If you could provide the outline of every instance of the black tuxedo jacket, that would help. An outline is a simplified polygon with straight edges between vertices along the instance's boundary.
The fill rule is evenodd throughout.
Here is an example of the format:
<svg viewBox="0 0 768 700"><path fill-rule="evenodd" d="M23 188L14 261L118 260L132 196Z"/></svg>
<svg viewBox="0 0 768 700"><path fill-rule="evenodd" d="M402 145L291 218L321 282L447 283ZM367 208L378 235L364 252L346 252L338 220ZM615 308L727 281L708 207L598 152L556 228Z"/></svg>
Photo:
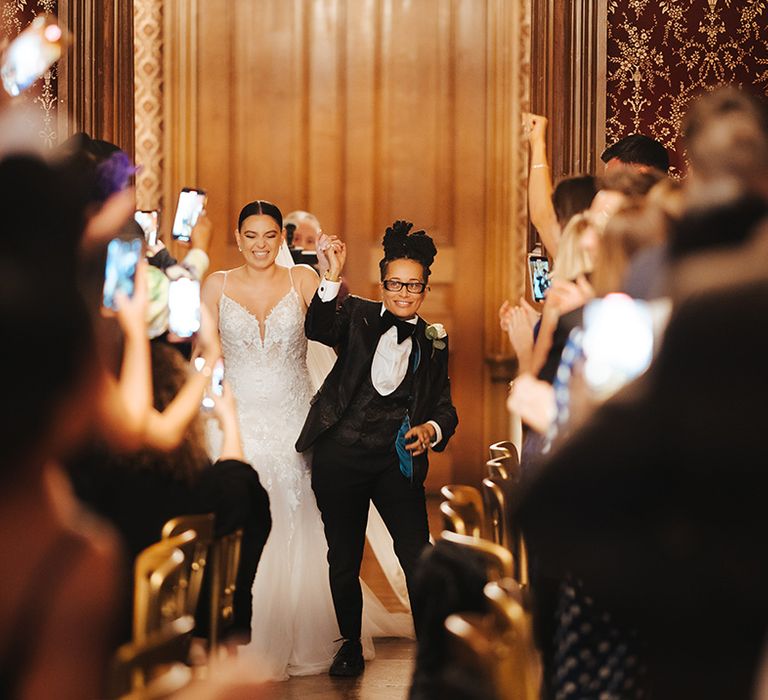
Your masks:
<svg viewBox="0 0 768 700"><path fill-rule="evenodd" d="M309 307L305 322L305 331L308 338L336 348L338 353L337 361L322 386L314 397L305 424L296 444L296 449L301 452L311 447L320 436L335 425L341 418L371 366L372 359L381 336L380 329L381 303L354 296L347 297L339 308L332 302L322 302L316 293ZM458 423L457 413L452 403L448 373L448 345L441 350L433 349L432 342L425 335L427 324L419 317L412 340L419 344L421 356L414 377L412 401L409 411L411 425L415 426L433 420L441 427L442 439L433 449L441 452L455 431ZM428 466L427 453L414 458L414 481L424 481Z"/></svg>

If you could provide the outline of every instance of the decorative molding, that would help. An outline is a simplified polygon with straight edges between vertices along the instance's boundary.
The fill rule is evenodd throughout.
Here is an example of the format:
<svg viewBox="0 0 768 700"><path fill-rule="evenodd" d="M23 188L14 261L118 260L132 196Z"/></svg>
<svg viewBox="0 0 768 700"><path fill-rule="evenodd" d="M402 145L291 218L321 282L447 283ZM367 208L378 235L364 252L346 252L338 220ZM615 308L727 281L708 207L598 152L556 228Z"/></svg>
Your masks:
<svg viewBox="0 0 768 700"><path fill-rule="evenodd" d="M134 0L134 27L135 59L134 77L135 87L135 161L141 167L136 177L136 191L137 207L141 209L153 209L159 207L163 197L163 140L164 118L163 75L163 0Z"/></svg>
<svg viewBox="0 0 768 700"><path fill-rule="evenodd" d="M498 323L498 308L505 299L516 299L524 292L528 221L527 210L527 145L522 132L522 113L529 109L529 89L531 77L531 27L530 0L488 0L487 29L488 38L487 123L487 218L483 241L485 252L485 316L484 320L485 350L483 444L510 437L510 423L505 407L507 385L516 364L511 355L508 342Z"/></svg>
<svg viewBox="0 0 768 700"><path fill-rule="evenodd" d="M498 308L505 299L517 299L524 290L527 218L526 144L522 132L522 113L528 109L530 73L530 17L528 0L488 0L488 11L487 152L487 220L483 243L486 253L485 267L486 329L485 355L495 357L508 351L505 338L498 325Z"/></svg>

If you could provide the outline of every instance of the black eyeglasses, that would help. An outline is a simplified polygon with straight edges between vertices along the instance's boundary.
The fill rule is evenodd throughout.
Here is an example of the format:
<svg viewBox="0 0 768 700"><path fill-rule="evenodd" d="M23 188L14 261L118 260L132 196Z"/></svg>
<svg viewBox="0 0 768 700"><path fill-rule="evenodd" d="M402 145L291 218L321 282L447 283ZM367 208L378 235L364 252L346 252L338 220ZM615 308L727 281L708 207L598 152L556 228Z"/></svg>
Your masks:
<svg viewBox="0 0 768 700"><path fill-rule="evenodd" d="M392 292L400 292L404 286L409 293L418 294L423 293L427 285L422 282L403 282L399 280L384 280L383 285L386 290Z"/></svg>

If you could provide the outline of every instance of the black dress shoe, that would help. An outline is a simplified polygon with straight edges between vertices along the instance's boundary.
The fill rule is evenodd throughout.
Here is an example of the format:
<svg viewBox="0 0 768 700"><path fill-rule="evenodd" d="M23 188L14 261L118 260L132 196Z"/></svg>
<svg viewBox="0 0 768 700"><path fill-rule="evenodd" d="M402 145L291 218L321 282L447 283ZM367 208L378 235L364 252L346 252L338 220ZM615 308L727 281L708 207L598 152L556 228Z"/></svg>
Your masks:
<svg viewBox="0 0 768 700"><path fill-rule="evenodd" d="M361 644L359 640L346 640L336 654L329 671L329 676L344 677L356 677L363 673L365 667L365 663L363 657Z"/></svg>

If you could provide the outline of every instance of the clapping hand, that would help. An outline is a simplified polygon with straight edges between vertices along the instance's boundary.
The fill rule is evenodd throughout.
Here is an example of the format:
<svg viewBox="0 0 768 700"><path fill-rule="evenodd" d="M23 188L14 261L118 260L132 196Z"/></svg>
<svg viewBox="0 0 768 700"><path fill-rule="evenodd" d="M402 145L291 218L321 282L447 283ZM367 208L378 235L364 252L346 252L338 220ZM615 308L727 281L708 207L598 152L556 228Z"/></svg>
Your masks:
<svg viewBox="0 0 768 700"><path fill-rule="evenodd" d="M507 407L510 412L519 415L524 422L539 433L545 433L556 417L556 406L554 390L552 386L546 382L537 379L530 374L523 374L515 380L512 384L507 403Z"/></svg>

